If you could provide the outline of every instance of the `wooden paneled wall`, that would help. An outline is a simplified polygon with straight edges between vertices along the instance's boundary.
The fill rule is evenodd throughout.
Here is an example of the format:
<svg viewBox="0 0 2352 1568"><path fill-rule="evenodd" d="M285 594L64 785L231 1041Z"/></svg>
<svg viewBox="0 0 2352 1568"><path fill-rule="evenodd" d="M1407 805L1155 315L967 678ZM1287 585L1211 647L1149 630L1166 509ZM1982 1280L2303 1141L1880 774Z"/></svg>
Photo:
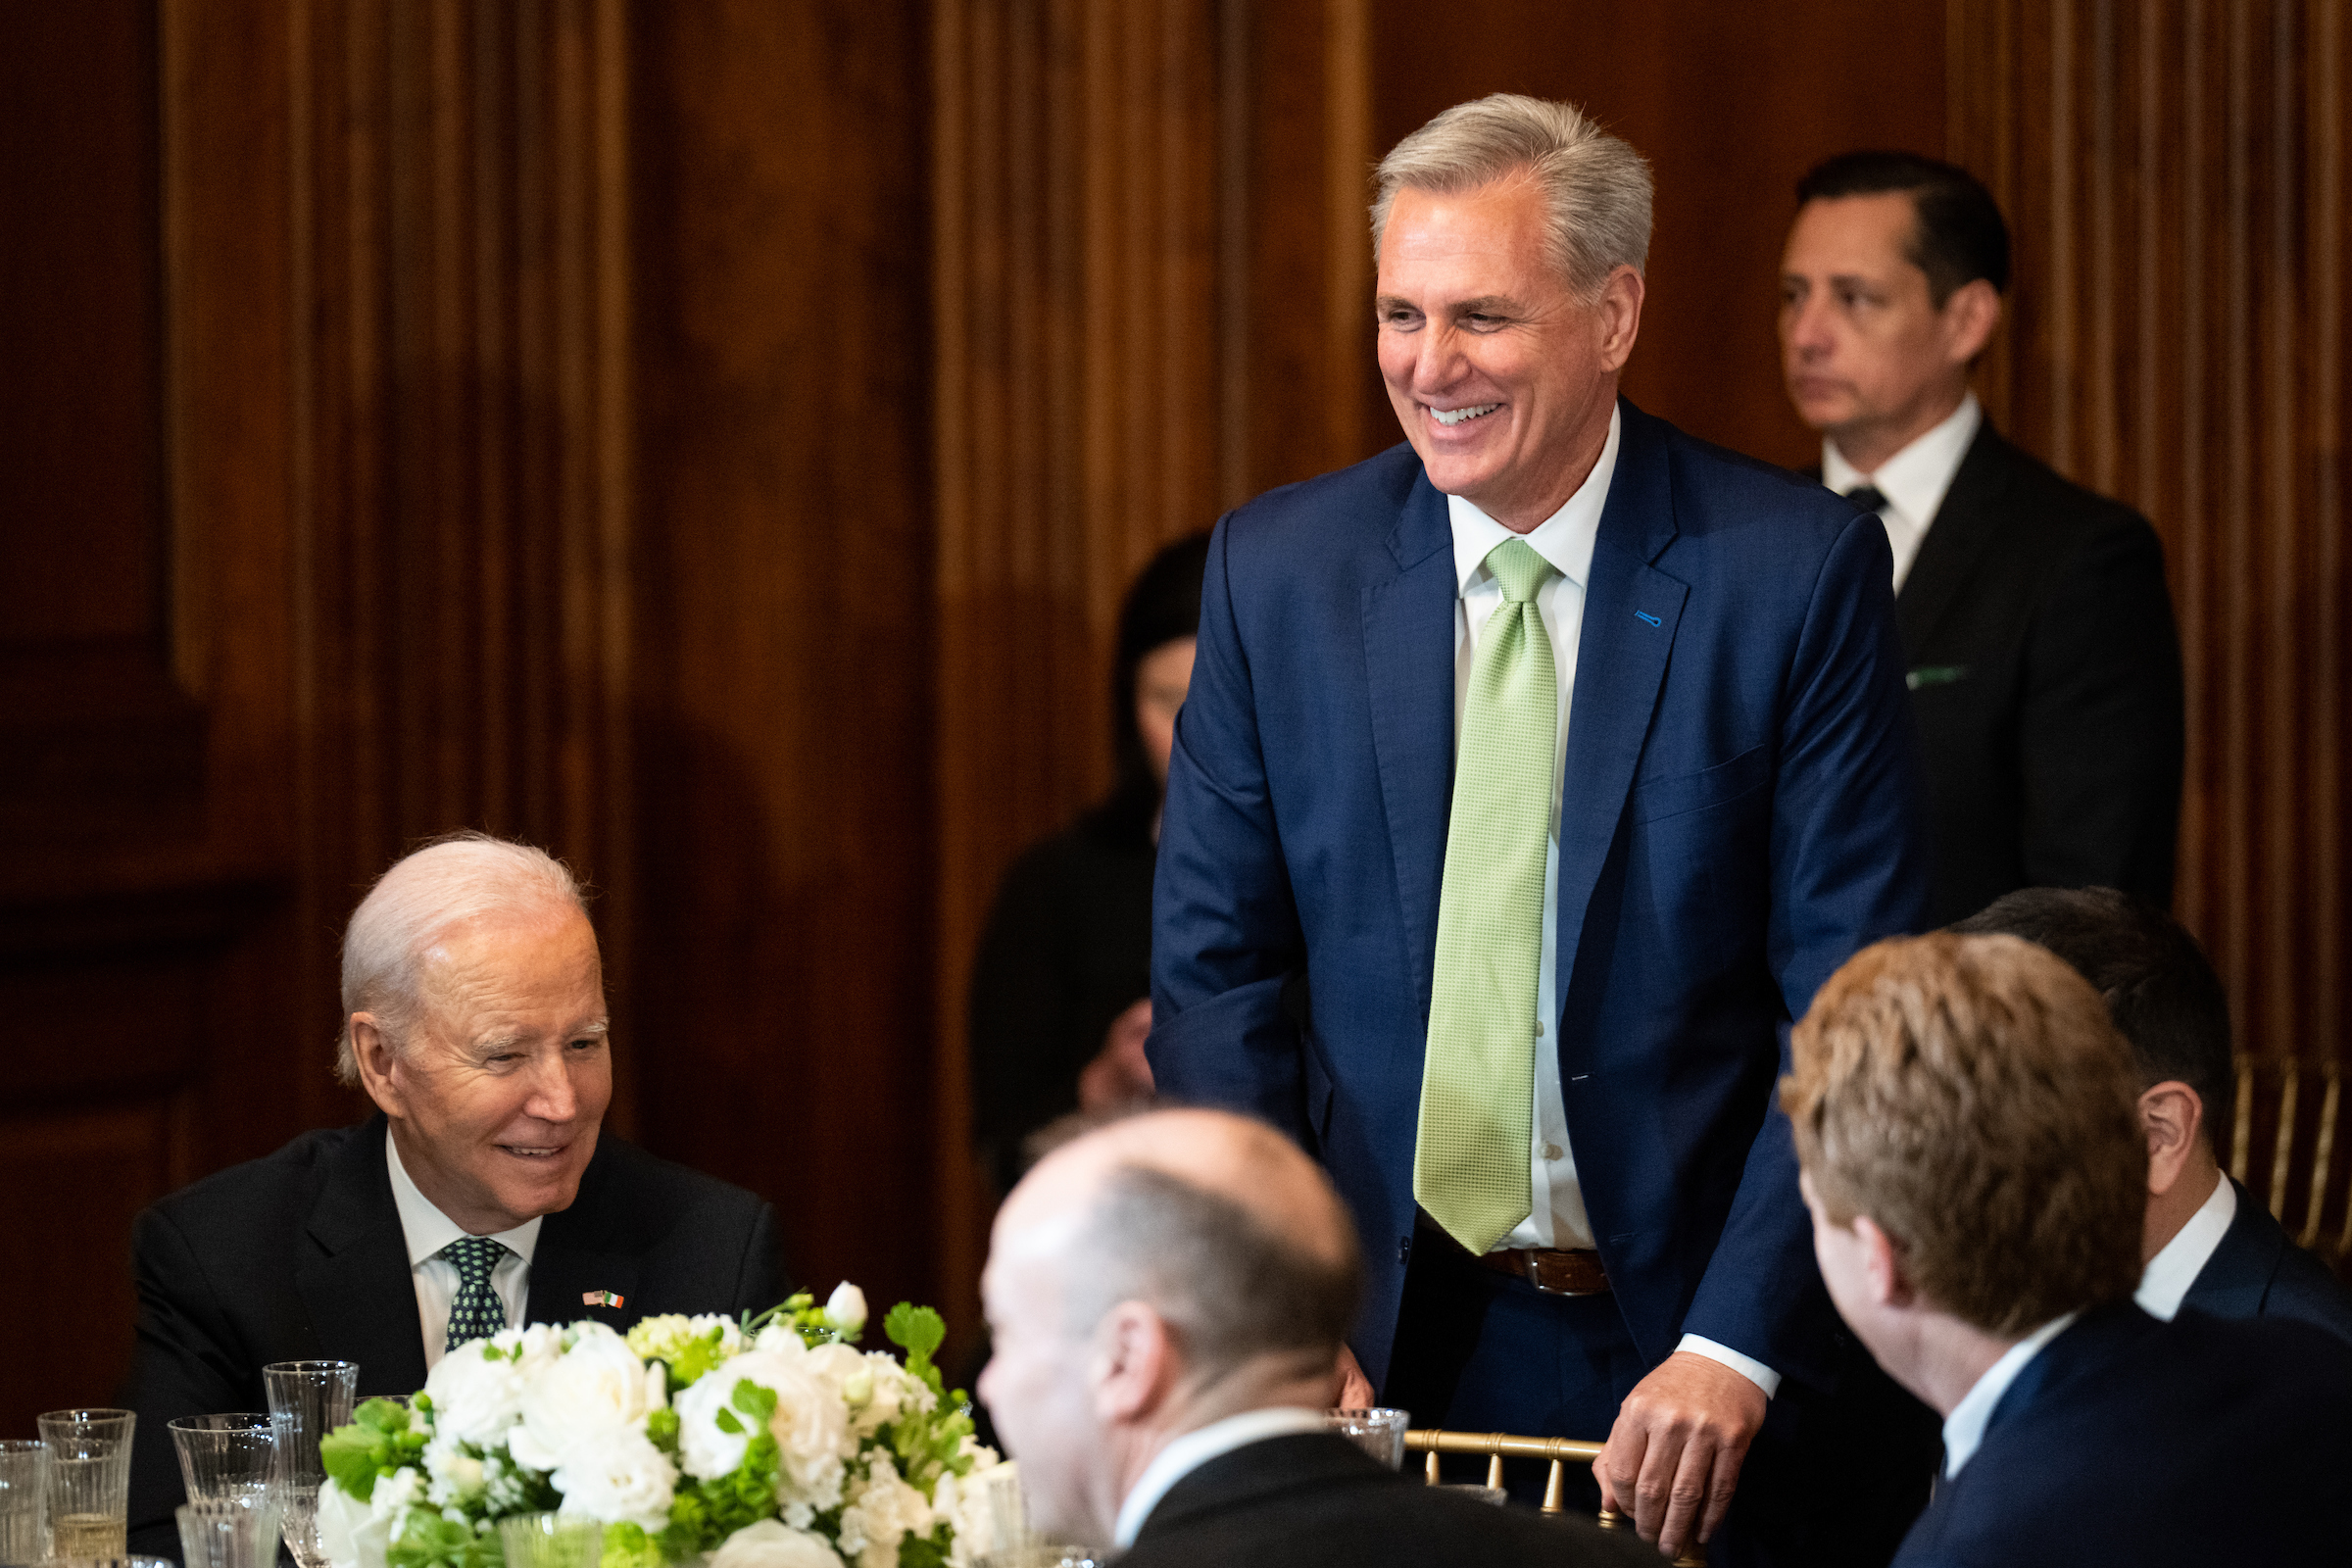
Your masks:
<svg viewBox="0 0 2352 1568"><path fill-rule="evenodd" d="M2078 480L2141 508L2162 533L2184 652L2188 750L2176 909L2208 946L2230 991L2243 1051L2340 1061L2346 1054L2347 894L2352 884L2346 830L2346 670L2352 652L2344 541L2346 358L2347 76L2352 51L2344 9L2330 0L2150 0L2143 4L1955 0L1950 7L1951 146L1999 195L2018 238L2012 323L1980 375L1987 406L2021 441Z"/></svg>

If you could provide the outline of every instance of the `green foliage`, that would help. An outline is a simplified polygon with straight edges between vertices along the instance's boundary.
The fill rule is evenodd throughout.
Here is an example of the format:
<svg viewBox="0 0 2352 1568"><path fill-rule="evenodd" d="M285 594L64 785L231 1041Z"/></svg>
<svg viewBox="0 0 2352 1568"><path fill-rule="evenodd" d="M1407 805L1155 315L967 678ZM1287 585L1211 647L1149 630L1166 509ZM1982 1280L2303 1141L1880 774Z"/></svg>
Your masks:
<svg viewBox="0 0 2352 1568"><path fill-rule="evenodd" d="M359 1406L352 1422L329 1433L320 1443L322 1466L329 1477L359 1501L370 1500L376 1480L419 1459L429 1435L423 1423L413 1423L410 1410L391 1400L372 1397Z"/></svg>
<svg viewBox="0 0 2352 1568"><path fill-rule="evenodd" d="M479 1534L470 1524L452 1521L427 1508L411 1508L403 1521L399 1539L390 1544L386 1553L387 1568L504 1568L503 1547L494 1529Z"/></svg>
<svg viewBox="0 0 2352 1568"><path fill-rule="evenodd" d="M943 1318L935 1309L903 1301L892 1308L885 1321L885 1334L892 1342L907 1351L906 1366L911 1374L922 1376L930 1366L932 1356L945 1341L946 1329Z"/></svg>
<svg viewBox="0 0 2352 1568"><path fill-rule="evenodd" d="M600 1558L600 1568L660 1568L662 1560L658 1543L640 1527L632 1523L622 1522L606 1526Z"/></svg>
<svg viewBox="0 0 2352 1568"><path fill-rule="evenodd" d="M675 1462L679 1454L680 1420L674 1408L665 1406L649 1413L646 1430L649 1441Z"/></svg>
<svg viewBox="0 0 2352 1568"><path fill-rule="evenodd" d="M953 1531L951 1525L943 1521L936 1524L930 1535L919 1537L907 1532L902 1539L899 1557L900 1568L946 1568L952 1546Z"/></svg>

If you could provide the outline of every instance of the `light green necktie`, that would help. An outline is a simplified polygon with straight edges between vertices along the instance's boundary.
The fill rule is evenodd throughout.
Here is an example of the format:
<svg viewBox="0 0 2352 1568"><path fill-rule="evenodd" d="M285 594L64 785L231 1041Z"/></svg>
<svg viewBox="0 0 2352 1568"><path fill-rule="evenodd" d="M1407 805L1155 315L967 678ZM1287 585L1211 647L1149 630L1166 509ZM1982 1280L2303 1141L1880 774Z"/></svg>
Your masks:
<svg viewBox="0 0 2352 1568"><path fill-rule="evenodd" d="M1531 1208L1530 1148L1544 878L1553 783L1558 694L1552 650L1534 596L1555 568L1524 540L1513 538L1492 550L1484 563L1501 586L1506 602L1487 621L1474 659L1457 755L1441 901L1414 1174L1416 1200L1462 1247L1482 1255L1528 1215Z"/></svg>

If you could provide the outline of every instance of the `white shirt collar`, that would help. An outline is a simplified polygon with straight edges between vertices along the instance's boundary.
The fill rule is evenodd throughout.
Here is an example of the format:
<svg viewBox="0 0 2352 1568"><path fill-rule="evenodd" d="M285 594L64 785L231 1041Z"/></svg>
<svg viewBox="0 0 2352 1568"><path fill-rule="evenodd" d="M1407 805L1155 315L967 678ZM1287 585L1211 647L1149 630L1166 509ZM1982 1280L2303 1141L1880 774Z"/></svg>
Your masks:
<svg viewBox="0 0 2352 1568"><path fill-rule="evenodd" d="M1446 496L1454 541L1458 592L1466 593L1489 553L1507 538L1522 537L1569 580L1582 587L1588 583L1597 530L1619 452L1621 414L1613 407L1603 447L1589 475L1561 508L1526 535L1516 535L1463 496Z"/></svg>
<svg viewBox="0 0 2352 1568"><path fill-rule="evenodd" d="M391 1184L412 1268L435 1256L444 1247L469 1233L451 1220L424 1196L406 1171L389 1127L384 1140ZM491 1237L520 1256L526 1266L531 1260L544 1215L527 1220L523 1225Z"/></svg>
<svg viewBox="0 0 2352 1568"><path fill-rule="evenodd" d="M1890 457L1872 473L1864 474L1844 459L1833 440L1823 440L1822 478L1828 487L1842 494L1860 485L1873 485L1923 531L1933 520L1983 420L1981 405L1970 390L1952 414Z"/></svg>
<svg viewBox="0 0 2352 1568"><path fill-rule="evenodd" d="M2216 1184L2215 1191L2175 1236L2148 1261L2134 1298L2151 1315L2170 1322L2178 1313L2184 1298L2231 1225L2238 1205L2234 1183L2224 1173Z"/></svg>
<svg viewBox="0 0 2352 1568"><path fill-rule="evenodd" d="M2015 1344L1983 1374L1946 1417L1942 1427L1945 1479L1954 1478L1981 1446L1987 1421L2006 1391L2041 1348L2076 1321L2080 1312L2071 1312L2044 1324Z"/></svg>
<svg viewBox="0 0 2352 1568"><path fill-rule="evenodd" d="M1114 1530L1114 1545L1122 1550L1132 1545L1151 1513L1177 1483L1208 1461L1244 1446L1275 1437L1327 1430L1321 1410L1293 1406L1275 1406L1228 1417L1172 1439L1153 1457L1122 1502Z"/></svg>

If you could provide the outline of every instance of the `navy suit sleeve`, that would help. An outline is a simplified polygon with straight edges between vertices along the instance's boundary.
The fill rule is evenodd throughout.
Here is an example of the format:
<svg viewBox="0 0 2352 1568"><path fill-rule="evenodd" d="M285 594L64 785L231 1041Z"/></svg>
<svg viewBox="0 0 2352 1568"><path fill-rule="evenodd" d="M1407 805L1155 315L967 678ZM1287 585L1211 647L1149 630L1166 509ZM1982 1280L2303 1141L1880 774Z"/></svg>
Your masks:
<svg viewBox="0 0 2352 1568"><path fill-rule="evenodd" d="M783 1301L793 1290L781 1256L775 1214L771 1203L759 1202L744 1253L735 1310L759 1313Z"/></svg>
<svg viewBox="0 0 2352 1568"><path fill-rule="evenodd" d="M176 1558L180 1552L172 1511L184 1498L183 1485L167 1423L178 1417L251 1407L245 1369L251 1357L242 1353L202 1260L179 1226L156 1208L141 1213L133 1225L133 1263L138 1309L131 1365L118 1397L121 1405L138 1413L127 1514L132 1549Z"/></svg>
<svg viewBox="0 0 2352 1568"><path fill-rule="evenodd" d="M1892 610L1890 559L1883 528L1867 514L1841 531L1814 584L1785 698L1771 829L1772 897L1765 950L1788 1019L1799 1018L1826 978L1859 949L1885 937L1917 931L1924 922L1930 886L1923 796ZM1820 1378L1828 1346L1807 1219L1798 1192L1791 1129L1775 1093L1747 1159L1729 1218L1684 1324L1685 1330L1721 1343L1790 1376ZM1789 1071L1788 1027L1780 1029L1781 1072Z"/></svg>
<svg viewBox="0 0 2352 1568"><path fill-rule="evenodd" d="M2024 778L2022 863L2028 884L2053 886L2110 885L2164 905L2171 901L2184 742L2182 673L2160 543L2146 521L2120 512L2070 563L2035 621L2027 646L2019 743Z"/></svg>
<svg viewBox="0 0 2352 1568"><path fill-rule="evenodd" d="M1204 576L1201 616L1190 691L1178 716L1154 879L1152 965L1153 1027L1147 1048L1158 1090L1171 1099L1250 1111L1304 1141L1298 1032L1283 1009L1283 989L1304 967L1304 943L1269 791L1248 662L1238 630L1231 567L1230 517L1213 534Z"/></svg>

